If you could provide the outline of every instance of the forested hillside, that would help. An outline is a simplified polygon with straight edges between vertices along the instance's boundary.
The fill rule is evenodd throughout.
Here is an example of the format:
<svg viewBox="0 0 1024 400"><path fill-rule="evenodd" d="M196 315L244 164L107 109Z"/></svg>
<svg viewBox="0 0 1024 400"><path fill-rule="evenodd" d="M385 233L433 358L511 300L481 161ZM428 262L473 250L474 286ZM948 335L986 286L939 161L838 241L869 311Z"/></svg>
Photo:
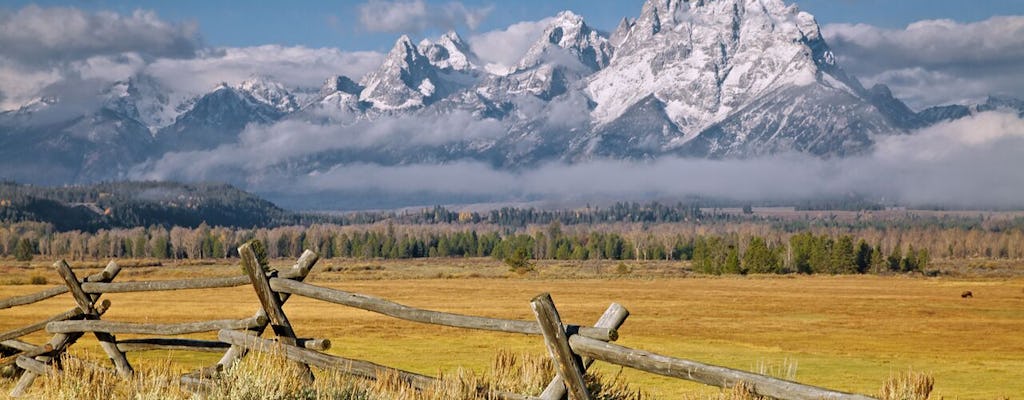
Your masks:
<svg viewBox="0 0 1024 400"><path fill-rule="evenodd" d="M47 187L0 182L0 223L14 223L27 221L49 223L56 231L95 231L99 229L124 228L155 225L166 227L178 226L194 228L205 222L218 226L241 227L262 227L297 223L294 215L256 196L226 184L182 184L163 182L122 182L80 186Z"/></svg>

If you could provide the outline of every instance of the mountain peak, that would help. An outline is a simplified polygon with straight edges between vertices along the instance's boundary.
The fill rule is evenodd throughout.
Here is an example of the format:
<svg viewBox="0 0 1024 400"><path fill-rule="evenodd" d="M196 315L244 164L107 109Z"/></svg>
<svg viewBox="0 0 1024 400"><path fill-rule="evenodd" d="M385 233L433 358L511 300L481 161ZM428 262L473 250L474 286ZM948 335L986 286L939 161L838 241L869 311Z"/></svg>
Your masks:
<svg viewBox="0 0 1024 400"><path fill-rule="evenodd" d="M419 44L419 52L429 59L430 63L444 70L451 70L465 72L475 69L478 63L475 60L475 56L461 37L453 29L441 36L436 43L429 40L425 39Z"/></svg>
<svg viewBox="0 0 1024 400"><path fill-rule="evenodd" d="M364 77L361 83L364 88L360 95L360 100L372 103L377 110L396 110L422 107L437 97L438 69L427 57L420 53L419 49L410 39L407 35L402 35L379 68Z"/></svg>
<svg viewBox="0 0 1024 400"><path fill-rule="evenodd" d="M254 99L259 102L272 106L285 113L292 112L299 108L297 101L294 97L284 86L269 75L259 74L252 74L251 76L234 87L234 88L249 95Z"/></svg>
<svg viewBox="0 0 1024 400"><path fill-rule="evenodd" d="M589 27L582 17L570 11L561 11L548 25L539 39L531 47L521 60L516 69L520 71L526 70L545 63L554 63L566 66L567 61L574 60L590 71L596 71L606 66L611 58L613 49L607 38Z"/></svg>

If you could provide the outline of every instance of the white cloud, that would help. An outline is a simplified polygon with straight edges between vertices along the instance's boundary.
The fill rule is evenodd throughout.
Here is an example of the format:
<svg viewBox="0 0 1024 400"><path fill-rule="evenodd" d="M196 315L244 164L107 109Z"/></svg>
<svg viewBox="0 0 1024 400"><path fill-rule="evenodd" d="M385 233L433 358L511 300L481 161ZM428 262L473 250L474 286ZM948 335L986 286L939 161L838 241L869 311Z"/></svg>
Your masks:
<svg viewBox="0 0 1024 400"><path fill-rule="evenodd" d="M915 108L979 99L993 93L1024 98L1024 48L1024 16L997 16L981 22L961 23L949 20L929 20L916 22L903 29L888 29L862 24L832 24L824 27L823 32L828 42L839 57L842 66L869 84L882 83L892 86L897 96L906 96Z"/></svg>
<svg viewBox="0 0 1024 400"><path fill-rule="evenodd" d="M199 46L197 27L193 24L173 24L162 20L153 12L139 10L128 16L110 12L88 13L76 8L64 7L41 8L35 5L29 5L16 11L0 11L0 45L4 57L29 65L44 65L60 62L78 60L96 56L120 54L126 52L136 52L158 57L191 57Z"/></svg>
<svg viewBox="0 0 1024 400"><path fill-rule="evenodd" d="M515 66L530 48L541 36L544 30L554 18L547 18L539 21L525 21L514 24L505 29L492 31L471 36L468 41L474 53L492 68L498 71L506 70Z"/></svg>
<svg viewBox="0 0 1024 400"><path fill-rule="evenodd" d="M266 45L251 47L210 49L202 52L198 57L191 59L157 59L146 67L145 72L159 79L166 85L176 90L192 93L205 93L221 82L237 83L256 73L270 76L289 87L319 87L326 78L337 75L346 75L357 81L364 75L378 66L383 59L383 54L375 52L347 52L330 48L310 48L299 46L288 47L276 45Z"/></svg>
<svg viewBox="0 0 1024 400"><path fill-rule="evenodd" d="M428 3L423 0L371 0L359 7L361 25L367 30L377 32L404 33L418 33L428 29L436 29L449 30L464 26L474 31L493 11L493 6L475 8L465 6L462 2L454 1L437 5Z"/></svg>

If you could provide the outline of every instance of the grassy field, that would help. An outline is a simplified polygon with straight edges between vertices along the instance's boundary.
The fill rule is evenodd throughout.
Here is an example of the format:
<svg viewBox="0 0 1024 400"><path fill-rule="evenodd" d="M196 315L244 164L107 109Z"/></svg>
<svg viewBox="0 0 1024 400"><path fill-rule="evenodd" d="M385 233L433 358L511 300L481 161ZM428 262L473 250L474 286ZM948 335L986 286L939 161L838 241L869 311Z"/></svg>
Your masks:
<svg viewBox="0 0 1024 400"><path fill-rule="evenodd" d="M311 275L311 283L382 297L411 306L476 315L532 320L528 300L540 292L551 292L565 322L592 324L611 301L625 305L633 314L620 331L622 344L664 354L743 369L779 373L795 366L797 381L841 390L876 394L888 376L911 369L932 374L936 380L935 398L986 399L1023 397L1024 385L1024 278L1011 278L830 276L714 277L691 276L678 263L632 263L540 264L535 275L510 275L504 266L491 260L429 260L410 262L365 262L326 259ZM331 338L334 353L428 374L464 367L480 370L490 364L498 350L543 354L541 338L443 328L399 321L371 313L295 297L285 308L299 335ZM173 322L250 316L258 306L251 287L229 289L106 295L114 304L104 319L120 321ZM127 268L117 281L234 275L241 272L234 266L172 266ZM659 398L695 397L718 392L714 389L628 370L622 373L636 386ZM69 295L36 304L0 311L0 332L73 307ZM183 371L216 361L218 355L185 353L130 354L134 364L172 359ZM56 283L57 277L41 265L30 267L0 267L0 283L26 282L35 274ZM0 298L42 290L42 285L0 285ZM85 339L76 348L97 353L94 339ZM971 289L974 299L961 299L960 292ZM48 336L40 333L29 339L41 343ZM615 373L619 369L601 365L603 371Z"/></svg>

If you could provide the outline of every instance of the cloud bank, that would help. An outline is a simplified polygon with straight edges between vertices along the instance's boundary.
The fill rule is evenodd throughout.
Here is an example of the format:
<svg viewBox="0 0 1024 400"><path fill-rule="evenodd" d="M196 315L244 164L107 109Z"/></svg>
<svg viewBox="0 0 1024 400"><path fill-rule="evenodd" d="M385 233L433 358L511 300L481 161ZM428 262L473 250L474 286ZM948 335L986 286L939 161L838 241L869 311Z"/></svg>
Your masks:
<svg viewBox="0 0 1024 400"><path fill-rule="evenodd" d="M419 33L429 29L449 30L464 27L474 30L488 17L493 10L493 6L481 7L476 8L467 6L460 2L455 1L442 4L429 4L423 0L372 0L359 7L359 20L364 29L373 32L404 33Z"/></svg>
<svg viewBox="0 0 1024 400"><path fill-rule="evenodd" d="M829 24L822 31L843 67L869 84L882 83L889 85L898 97L904 98L913 108L944 104L975 102L993 93L1024 98L1024 39L1024 16L998 16L980 22L962 23L949 20L929 20L916 22L903 29L888 29L862 24Z"/></svg>
<svg viewBox="0 0 1024 400"><path fill-rule="evenodd" d="M297 133L295 137L284 138L265 128L249 129L238 144L204 152L173 153L137 171L140 178L197 180L233 176L236 182L258 192L323 194L338 193L379 193L383 196L413 196L426 193L434 198L475 196L500 201L537 200L584 201L595 198L630 199L695 196L748 200L799 200L856 194L907 205L934 205L968 207L1024 207L1024 158L1024 120L1013 114L989 112L927 128L911 135L879 137L873 154L854 158L825 160L797 153L745 160L686 159L668 156L652 161L629 161L598 159L571 164L551 162L532 168L517 170L499 169L484 161L469 158L445 163L429 162L387 164L355 162L320 165L297 163L335 150L377 148L383 143L412 143L424 147L483 142L501 132L500 126L468 126L463 136L430 135L432 120L402 121L383 131L364 132L361 126L342 131L316 130L302 132L303 124L293 122L281 127ZM421 137L402 130L402 126L422 126Z"/></svg>

